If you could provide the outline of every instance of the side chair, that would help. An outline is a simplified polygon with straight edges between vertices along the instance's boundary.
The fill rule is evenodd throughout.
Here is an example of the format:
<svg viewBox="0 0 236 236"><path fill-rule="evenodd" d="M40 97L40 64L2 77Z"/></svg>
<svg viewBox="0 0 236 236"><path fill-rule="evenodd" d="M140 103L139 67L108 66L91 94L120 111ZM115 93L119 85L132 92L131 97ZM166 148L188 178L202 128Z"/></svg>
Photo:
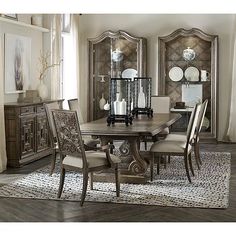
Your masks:
<svg viewBox="0 0 236 236"><path fill-rule="evenodd" d="M48 123L49 131L49 136L51 145L53 149L53 153L51 162L50 175L52 175L55 168L56 159L57 155L59 152L57 143L56 138L56 131L54 125L53 119L51 111L54 109L60 109L60 106L58 102L53 102L51 103L44 103L44 108L45 110Z"/></svg>
<svg viewBox="0 0 236 236"><path fill-rule="evenodd" d="M168 96L157 96L153 95L152 97L151 95L151 104L153 111L153 113L169 113L170 111L170 97ZM166 127L158 134L151 139L145 138L144 142L145 148L146 151L147 149L147 142L151 142L156 141L160 138L165 138L169 133L169 127Z"/></svg>
<svg viewBox="0 0 236 236"><path fill-rule="evenodd" d="M196 127L199 114L201 105L200 104L196 104L192 113L192 119L189 120L190 130L187 136L186 140L182 141L183 140L161 140L154 143L151 147L150 151L152 155L150 162L151 180L152 182L153 178L153 172L154 158L157 158L157 172L159 175L160 157L161 155L184 156L184 161L186 173L188 179L191 184L191 179L190 177L188 165L189 165L193 176L194 176L194 172L191 159L192 145L191 143L194 137Z"/></svg>
<svg viewBox="0 0 236 236"><path fill-rule="evenodd" d="M68 102L69 109L77 112L79 122L81 123L79 124L83 124L84 122L84 121L79 104L79 102L77 98L73 99L69 99ZM100 145L100 141L97 137L97 140L96 138L92 138L88 136L83 136L83 140L85 145L86 145L86 149L92 149L96 148L99 143Z"/></svg>
<svg viewBox="0 0 236 236"><path fill-rule="evenodd" d="M76 111L60 110L53 110L52 113L54 121L57 137L58 144L61 155L64 156L61 167L60 182L58 192L58 198L60 198L62 193L65 177L65 170L73 170L82 172L83 178L83 185L80 205L82 206L84 202L86 195L87 188L89 176L90 173L90 186L93 190L93 172L107 169L114 168L116 185L116 196L119 197L120 193L120 186L118 165L121 161L119 158L109 153L109 147L108 145L100 147L100 151L85 151L84 144L81 134L77 112Z"/></svg>
<svg viewBox="0 0 236 236"><path fill-rule="evenodd" d="M200 157L200 153L199 142L200 138L199 138L205 115L208 103L208 99L207 99L202 103L197 122L195 133L192 145L194 146L194 150L195 158L198 169L200 169L200 165L202 165L202 162ZM185 141L189 132L190 127L188 125L187 134L171 134L167 135L166 140L174 140Z"/></svg>

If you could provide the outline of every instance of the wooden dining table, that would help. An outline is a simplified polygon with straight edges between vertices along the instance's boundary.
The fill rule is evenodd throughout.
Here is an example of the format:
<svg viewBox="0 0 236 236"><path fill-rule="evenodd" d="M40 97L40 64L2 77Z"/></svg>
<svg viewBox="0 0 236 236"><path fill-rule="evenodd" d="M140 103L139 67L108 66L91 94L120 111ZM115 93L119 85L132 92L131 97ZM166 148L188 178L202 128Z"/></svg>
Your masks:
<svg viewBox="0 0 236 236"><path fill-rule="evenodd" d="M123 123L115 123L114 125L108 126L105 118L100 119L86 123L85 123L80 126L82 135L89 135L99 137L101 142L101 146L118 140L125 141L129 144L129 153L132 158L126 169L121 169L121 182L141 183L145 183L150 178L146 174L148 167L148 158L149 152L140 152L140 142L143 138L148 136L153 137L157 135L165 128L170 126L179 119L181 118L181 115L177 113L163 113L161 114L153 114L153 117L148 117L145 115L140 115L136 118L134 118L132 125L127 126ZM105 181L107 178L101 178Z"/></svg>

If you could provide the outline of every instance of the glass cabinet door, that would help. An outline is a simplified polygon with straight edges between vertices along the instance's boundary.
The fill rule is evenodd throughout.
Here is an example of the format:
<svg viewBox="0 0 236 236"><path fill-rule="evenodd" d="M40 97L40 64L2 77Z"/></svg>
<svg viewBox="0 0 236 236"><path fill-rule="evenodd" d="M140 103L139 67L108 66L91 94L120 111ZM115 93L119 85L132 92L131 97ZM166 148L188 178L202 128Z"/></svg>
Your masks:
<svg viewBox="0 0 236 236"><path fill-rule="evenodd" d="M138 37L134 37L123 31L114 32L110 31L106 31L97 38L89 39L89 108L90 106L89 115L89 121L94 120L108 116L108 111L104 109L104 105L108 103L109 95L109 88L110 78L130 78L138 76L146 76L146 39Z"/></svg>

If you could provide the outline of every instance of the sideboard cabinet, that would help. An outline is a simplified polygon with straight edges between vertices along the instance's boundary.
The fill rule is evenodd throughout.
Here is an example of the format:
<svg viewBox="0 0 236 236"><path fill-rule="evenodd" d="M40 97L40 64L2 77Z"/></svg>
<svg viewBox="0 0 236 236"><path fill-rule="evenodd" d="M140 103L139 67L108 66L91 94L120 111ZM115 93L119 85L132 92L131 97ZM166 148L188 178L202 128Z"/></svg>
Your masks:
<svg viewBox="0 0 236 236"><path fill-rule="evenodd" d="M7 165L13 167L18 167L46 156L52 154L52 149L50 143L48 125L46 114L44 108L43 103L48 103L56 101L62 105L62 100L52 100L36 103L8 103L4 105L5 121L6 144L7 160Z"/></svg>

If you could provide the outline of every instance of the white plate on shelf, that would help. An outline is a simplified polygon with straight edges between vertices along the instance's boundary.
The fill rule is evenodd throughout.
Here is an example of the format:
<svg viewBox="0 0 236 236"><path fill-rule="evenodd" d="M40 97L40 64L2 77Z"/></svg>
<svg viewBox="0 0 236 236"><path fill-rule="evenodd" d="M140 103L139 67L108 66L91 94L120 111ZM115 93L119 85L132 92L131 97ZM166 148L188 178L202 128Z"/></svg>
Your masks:
<svg viewBox="0 0 236 236"><path fill-rule="evenodd" d="M185 70L184 74L185 76L185 77L187 80L188 81L194 82L199 81L199 70L195 67L191 67L193 66L189 67Z"/></svg>
<svg viewBox="0 0 236 236"><path fill-rule="evenodd" d="M175 66L177 67L172 67L169 72L169 77L172 81L176 82L181 80L183 77L183 70L179 67Z"/></svg>
<svg viewBox="0 0 236 236"><path fill-rule="evenodd" d="M138 76L137 70L136 70L132 68L128 68L124 70L121 75L122 75L122 78L131 78L133 81L133 78Z"/></svg>

